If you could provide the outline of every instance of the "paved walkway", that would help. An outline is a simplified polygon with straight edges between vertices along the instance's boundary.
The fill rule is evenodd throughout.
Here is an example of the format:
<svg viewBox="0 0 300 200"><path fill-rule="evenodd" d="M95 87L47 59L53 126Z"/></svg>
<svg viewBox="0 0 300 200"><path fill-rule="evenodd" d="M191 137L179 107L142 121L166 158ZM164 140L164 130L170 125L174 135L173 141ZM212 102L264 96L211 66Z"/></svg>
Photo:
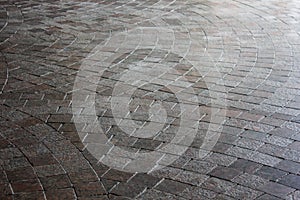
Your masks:
<svg viewBox="0 0 300 200"><path fill-rule="evenodd" d="M227 1L223 0L116 0L59 0L44 1L34 0L0 0L0 199L179 199L223 199L300 200L300 2L296 0L285 1L281 0L256 1L240 0Z"/></svg>

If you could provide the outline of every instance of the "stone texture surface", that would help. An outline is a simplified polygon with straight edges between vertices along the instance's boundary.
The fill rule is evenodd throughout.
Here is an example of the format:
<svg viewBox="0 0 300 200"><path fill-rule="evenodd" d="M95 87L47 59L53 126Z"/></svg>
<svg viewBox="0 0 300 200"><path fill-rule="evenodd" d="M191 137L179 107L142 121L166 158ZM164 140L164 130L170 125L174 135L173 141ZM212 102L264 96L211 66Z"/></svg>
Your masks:
<svg viewBox="0 0 300 200"><path fill-rule="evenodd" d="M133 1L111 0L53 0L49 1L33 0L1 0L0 8L0 199L195 199L300 199L300 12L300 3L296 0L249 1L245 0L227 1L212 0L204 1L190 0L137 0ZM158 151L164 146L171 143L181 125L190 128L199 123L196 136L183 155L181 150L189 138L184 138L165 153L170 158L175 156L177 160L169 166L163 158L157 165L166 167L156 171L150 168L147 173L131 173L115 169L102 163L89 152L78 134L79 129L89 131L91 121L88 117L94 105L102 130L113 144L134 153ZM98 65L105 68L100 80L95 84L93 76L100 70L93 64L81 77L92 86L96 84L97 96L93 99L90 95L83 95L76 99L85 102L95 101L93 105L83 105L80 112L87 117L75 127L72 95L74 82L81 65L90 56L90 61L98 61ZM219 108L219 114L224 108L213 103L211 94L226 95L226 111L221 134L212 150L203 158L199 158L199 150L211 122L218 119L218 114L213 115L213 109ZM135 87L128 105L129 112L120 119L115 117L110 101L121 78L130 68L135 70L130 81ZM176 95L179 90L189 104L200 108L200 115L195 115L194 109L188 113L192 120L180 122L184 112ZM155 114L150 112L152 107L159 103L164 107L167 116L165 120L154 118ZM103 57L113 59L103 62L89 55L98 44L107 44L100 52ZM131 160L123 154L115 165L126 168ZM137 132L135 126L146 126L152 119L157 125L143 132ZM148 72L148 81L136 81L153 65L157 66L156 70ZM121 126L130 118L135 122L131 127ZM202 73L198 73L192 65L197 60ZM94 135L88 134L85 139L90 142L96 141ZM122 95L128 92L124 83L122 90L116 95ZM167 66L175 66L176 71L166 71ZM121 32L120 41L112 40ZM219 78L213 68L218 69ZM153 136L146 138L148 132ZM197 101L193 98L196 93Z"/></svg>

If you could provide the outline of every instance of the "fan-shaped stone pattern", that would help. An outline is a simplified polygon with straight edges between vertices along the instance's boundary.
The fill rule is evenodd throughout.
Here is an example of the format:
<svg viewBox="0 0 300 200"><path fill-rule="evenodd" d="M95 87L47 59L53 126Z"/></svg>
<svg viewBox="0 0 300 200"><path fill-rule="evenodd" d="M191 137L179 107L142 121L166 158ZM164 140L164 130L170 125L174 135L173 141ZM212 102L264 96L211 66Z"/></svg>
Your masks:
<svg viewBox="0 0 300 200"><path fill-rule="evenodd" d="M21 12L19 8L13 3L7 2L9 1L4 1L1 7L0 16L1 14L0 27L0 31L1 35L0 40L0 47L1 49L9 46L9 43L7 46L6 44L17 32L20 28L21 25L23 21L23 17Z"/></svg>
<svg viewBox="0 0 300 200"><path fill-rule="evenodd" d="M0 161L0 199L84 199L88 198L105 199L299 199L300 146L299 126L300 118L299 81L300 73L299 23L300 9L299 2L278 0L266 1L219 1L215 0L203 1L150 0L124 1L71 1L67 0L37 1L1 1L0 12ZM114 60L117 67L109 66L97 84L96 110L99 122L115 145L129 151L146 152L156 151L161 147L169 144L177 131L176 120L180 114L180 107L171 92L160 84L167 83L183 73L188 82L185 86L194 90L197 95L202 118L199 124L198 134L186 152L172 164L156 171L135 174L116 170L99 162L84 146L77 133L79 129L73 124L72 100L73 84L82 62L96 46L112 39L119 33L128 33L140 27L151 30L164 28L173 32L161 33L149 52L140 50L137 41L137 51L126 59ZM141 123L149 122L149 109L153 100L160 100L167 109L168 119L163 131L151 138L130 137L120 130L113 120L106 120L113 117L109 101L112 95L113 82L119 82L119 76L129 64L143 60L143 64L159 63L161 68L179 60L194 61L201 57L201 73L185 74L185 70L192 68L189 64L178 67L179 73L161 75L160 80L137 88L129 105L130 117ZM227 110L222 133L212 152L199 160L199 150L211 119L212 106L209 91L227 95ZM115 55L120 50L111 46L101 50L106 54ZM222 76L222 80L209 71L216 67ZM149 35L144 32L138 37L146 39ZM127 39L138 40L128 34ZM104 96L109 104L102 104ZM87 102L89 97L83 96L82 100Z"/></svg>

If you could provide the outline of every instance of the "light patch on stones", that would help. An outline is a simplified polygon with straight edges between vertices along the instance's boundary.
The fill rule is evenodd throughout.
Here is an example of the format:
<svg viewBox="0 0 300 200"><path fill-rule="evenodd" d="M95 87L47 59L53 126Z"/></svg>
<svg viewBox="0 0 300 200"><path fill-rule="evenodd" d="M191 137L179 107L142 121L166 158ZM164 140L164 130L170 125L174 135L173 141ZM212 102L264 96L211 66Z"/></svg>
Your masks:
<svg viewBox="0 0 300 200"><path fill-rule="evenodd" d="M226 94L222 83L221 74L213 64L209 72L206 68L201 68L202 58L210 59L209 55L205 52L196 59L189 60L189 49L177 48L175 44L164 43L162 36L174 40L174 35L187 33L165 28L156 28L140 27L128 31L119 33L109 38L106 42L99 45L92 51L82 63L74 84L72 98L72 109L76 128L79 136L85 147L97 159L104 164L116 169L129 172L147 172L157 170L174 162L187 150L192 143L198 131L199 122L202 117L199 105L201 96L196 93L190 85L194 84L183 76L191 70L176 67L180 62L187 63L204 79L202 81L206 84L209 92L211 108L210 120L207 131L199 150L199 158L207 156L219 138L225 117L226 107ZM169 143L159 146L156 150L148 152L141 152L129 151L112 143L105 133L104 129L98 121L97 110L95 103L97 96L102 94L96 92L100 82L107 84L108 90L108 102L103 102L106 107L110 107L113 120L122 131L131 137L142 138L154 138L158 132L164 128L168 118L168 113L162 103L157 102L150 106L148 113L150 117L146 123L142 124L137 123L129 117L130 110L129 106L135 91L144 85L152 84L163 75L167 73L177 75L175 79L168 80L163 87L167 88L175 97L181 111L176 134ZM115 69L118 65L123 72L112 81L101 78L104 72ZM148 62L144 61L156 50L163 52L167 56ZM209 73L220 80L218 84L220 88L219 92L209 90L215 84L210 78ZM105 52L105 49L118 49L113 54ZM204 52L200 45L195 52ZM140 51L145 51L144 56L136 53ZM81 112L88 107L90 112ZM82 129L82 121L87 125ZM187 40L188 44L194 42ZM158 165L163 162L164 166Z"/></svg>

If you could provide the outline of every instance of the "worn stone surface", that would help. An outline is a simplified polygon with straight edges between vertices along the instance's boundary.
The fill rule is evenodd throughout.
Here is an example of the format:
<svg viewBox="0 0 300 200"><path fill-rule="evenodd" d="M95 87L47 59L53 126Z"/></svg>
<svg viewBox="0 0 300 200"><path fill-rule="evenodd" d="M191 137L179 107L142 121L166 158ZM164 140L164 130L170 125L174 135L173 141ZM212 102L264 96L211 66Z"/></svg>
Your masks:
<svg viewBox="0 0 300 200"><path fill-rule="evenodd" d="M247 199L270 200L284 199L291 200L300 199L300 16L300 3L296 0L248 1L244 0L230 1L145 0L127 1L60 0L42 1L3 0L0 4L0 199L164 199ZM107 150L105 146L94 148L93 144L99 144L97 127L101 127L101 131L113 145L120 147L118 152L109 151L113 156L108 158L96 150ZM135 165L132 156L153 152L159 153L159 159L147 159L140 165ZM209 132L210 136L219 134L212 148L202 147ZM130 96L125 106L123 98L120 104L114 103L114 97L125 97ZM125 170L143 168L144 174ZM74 100L77 89L85 92ZM95 113L96 119L91 118L91 113ZM76 85L78 77L82 84Z"/></svg>

